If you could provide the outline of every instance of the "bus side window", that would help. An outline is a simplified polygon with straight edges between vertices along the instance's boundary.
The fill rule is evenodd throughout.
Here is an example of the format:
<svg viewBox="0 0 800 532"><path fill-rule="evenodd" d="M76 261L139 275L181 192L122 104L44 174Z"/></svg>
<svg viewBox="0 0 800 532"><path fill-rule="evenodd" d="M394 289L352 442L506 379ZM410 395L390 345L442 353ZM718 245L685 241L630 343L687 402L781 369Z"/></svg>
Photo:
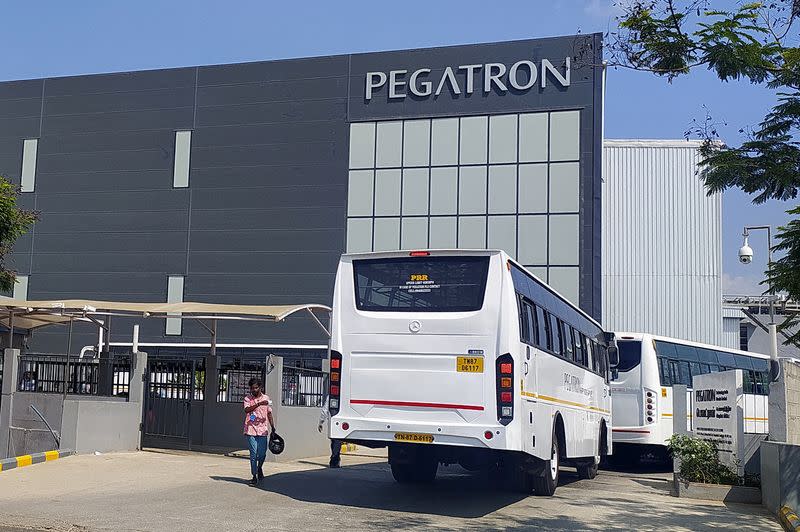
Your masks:
<svg viewBox="0 0 800 532"><path fill-rule="evenodd" d="M539 335L538 319L536 310L535 306L528 301L526 305L528 314L528 318L530 325L530 344L535 345L539 345L540 340Z"/></svg>
<svg viewBox="0 0 800 532"><path fill-rule="evenodd" d="M590 359L591 353L591 342L586 336L581 333L581 339L583 347L584 361L584 366L591 369L593 363Z"/></svg>
<svg viewBox="0 0 800 532"><path fill-rule="evenodd" d="M520 329L520 338L522 342L530 343L530 326L528 310L527 309L528 305L521 295L518 298L519 317Z"/></svg>
<svg viewBox="0 0 800 532"><path fill-rule="evenodd" d="M538 333L537 337L538 341L538 346L544 349L549 349L548 344L548 334L546 324L546 316L543 309L541 307L535 306L536 322Z"/></svg>
<svg viewBox="0 0 800 532"><path fill-rule="evenodd" d="M573 341L572 328L568 325L559 320L559 331L561 332L561 336L563 349L563 354L567 360L574 360L574 348Z"/></svg>
<svg viewBox="0 0 800 532"><path fill-rule="evenodd" d="M671 386L672 384L671 374L669 360L660 356L659 361L659 366L662 386Z"/></svg>
<svg viewBox="0 0 800 532"><path fill-rule="evenodd" d="M551 320L551 328L553 340L553 344L552 348L553 352L563 357L563 346L561 329L560 325L560 321L555 316L551 314L550 316Z"/></svg>
<svg viewBox="0 0 800 532"><path fill-rule="evenodd" d="M602 374L601 372L600 355L599 346L595 341L588 340L589 345L591 349L591 362L592 370L596 373Z"/></svg>
<svg viewBox="0 0 800 532"><path fill-rule="evenodd" d="M543 311L544 317L544 325L546 333L546 349L551 352L555 351L554 348L554 339L551 316L547 311Z"/></svg>

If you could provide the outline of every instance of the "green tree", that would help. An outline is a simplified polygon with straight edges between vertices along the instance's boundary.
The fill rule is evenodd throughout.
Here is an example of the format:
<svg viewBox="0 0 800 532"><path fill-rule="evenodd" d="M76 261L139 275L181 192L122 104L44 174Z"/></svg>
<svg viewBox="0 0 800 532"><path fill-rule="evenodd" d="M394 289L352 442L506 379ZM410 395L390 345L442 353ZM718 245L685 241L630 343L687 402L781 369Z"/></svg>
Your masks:
<svg viewBox="0 0 800 532"><path fill-rule="evenodd" d="M796 199L800 188L800 144L797 139L800 122L800 53L797 30L794 26L800 16L800 0L739 3L709 0L649 0L620 3L622 13L618 19L618 28L606 37L610 65L650 72L669 81L700 68L711 70L721 81L757 83L775 91L777 101L760 123L752 128L741 125L745 140L738 146L722 144L712 123L703 119L694 131L704 139L701 151L703 159L700 174L710 195L731 188L739 188L752 196L752 201L757 204L771 199L787 201ZM800 207L788 211L792 218L788 226L780 228L774 250L784 254L769 266L764 283L770 287L767 292L785 291L795 302L800 299ZM794 315L780 325L785 331L800 321L800 316ZM800 331L791 336L790 340L800 346Z"/></svg>
<svg viewBox="0 0 800 532"><path fill-rule="evenodd" d="M21 209L17 203L18 193L18 188L6 179L0 176L0 291L11 292L16 281L16 272L7 267L6 260L11 251L14 244L19 237L26 233L37 219L37 214L32 211Z"/></svg>

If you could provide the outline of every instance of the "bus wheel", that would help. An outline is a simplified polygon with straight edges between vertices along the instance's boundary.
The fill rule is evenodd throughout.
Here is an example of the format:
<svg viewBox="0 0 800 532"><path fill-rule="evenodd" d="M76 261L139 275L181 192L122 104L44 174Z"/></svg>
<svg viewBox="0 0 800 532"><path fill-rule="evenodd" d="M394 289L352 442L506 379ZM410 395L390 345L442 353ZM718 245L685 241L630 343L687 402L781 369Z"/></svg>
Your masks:
<svg viewBox="0 0 800 532"><path fill-rule="evenodd" d="M552 496L555 492L558 483L559 475L559 458L560 451L559 446L558 435L554 429L552 437L551 452L551 459L545 462L545 466L541 475L533 478L533 488L537 496Z"/></svg>
<svg viewBox="0 0 800 532"><path fill-rule="evenodd" d="M579 479L593 479L597 476L598 472L599 460L597 457L593 457L581 462L577 464L577 471Z"/></svg>

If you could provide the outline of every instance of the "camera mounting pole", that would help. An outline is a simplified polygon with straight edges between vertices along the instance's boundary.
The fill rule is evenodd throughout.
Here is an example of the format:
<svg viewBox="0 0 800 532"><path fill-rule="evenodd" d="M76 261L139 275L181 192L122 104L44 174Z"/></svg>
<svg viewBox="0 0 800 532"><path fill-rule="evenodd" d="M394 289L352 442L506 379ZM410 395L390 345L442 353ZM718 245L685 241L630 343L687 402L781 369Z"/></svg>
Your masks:
<svg viewBox="0 0 800 532"><path fill-rule="evenodd" d="M774 309L776 296L773 292L771 281L769 284L770 302L770 323L768 327L770 336L770 354L773 366L777 367L778 351L777 326L775 322L774 313ZM766 230L767 234L768 245L767 249L768 253L768 271L772 264L772 250L771 227L766 224L761 226L745 226L743 230L743 237L746 243L750 231L755 230ZM777 371L773 371L773 378L777 378Z"/></svg>

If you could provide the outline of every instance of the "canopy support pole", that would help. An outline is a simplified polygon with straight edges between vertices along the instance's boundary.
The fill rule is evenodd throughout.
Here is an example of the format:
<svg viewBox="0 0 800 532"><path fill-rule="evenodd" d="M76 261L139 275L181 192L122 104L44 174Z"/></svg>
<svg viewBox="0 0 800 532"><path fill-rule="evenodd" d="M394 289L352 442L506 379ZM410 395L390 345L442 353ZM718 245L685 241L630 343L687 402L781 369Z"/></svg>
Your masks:
<svg viewBox="0 0 800 532"><path fill-rule="evenodd" d="M311 308L306 308L307 312L309 313L316 323L322 330L329 339L331 338L331 332L324 325L321 321L316 315ZM330 317L330 312L329 315Z"/></svg>

